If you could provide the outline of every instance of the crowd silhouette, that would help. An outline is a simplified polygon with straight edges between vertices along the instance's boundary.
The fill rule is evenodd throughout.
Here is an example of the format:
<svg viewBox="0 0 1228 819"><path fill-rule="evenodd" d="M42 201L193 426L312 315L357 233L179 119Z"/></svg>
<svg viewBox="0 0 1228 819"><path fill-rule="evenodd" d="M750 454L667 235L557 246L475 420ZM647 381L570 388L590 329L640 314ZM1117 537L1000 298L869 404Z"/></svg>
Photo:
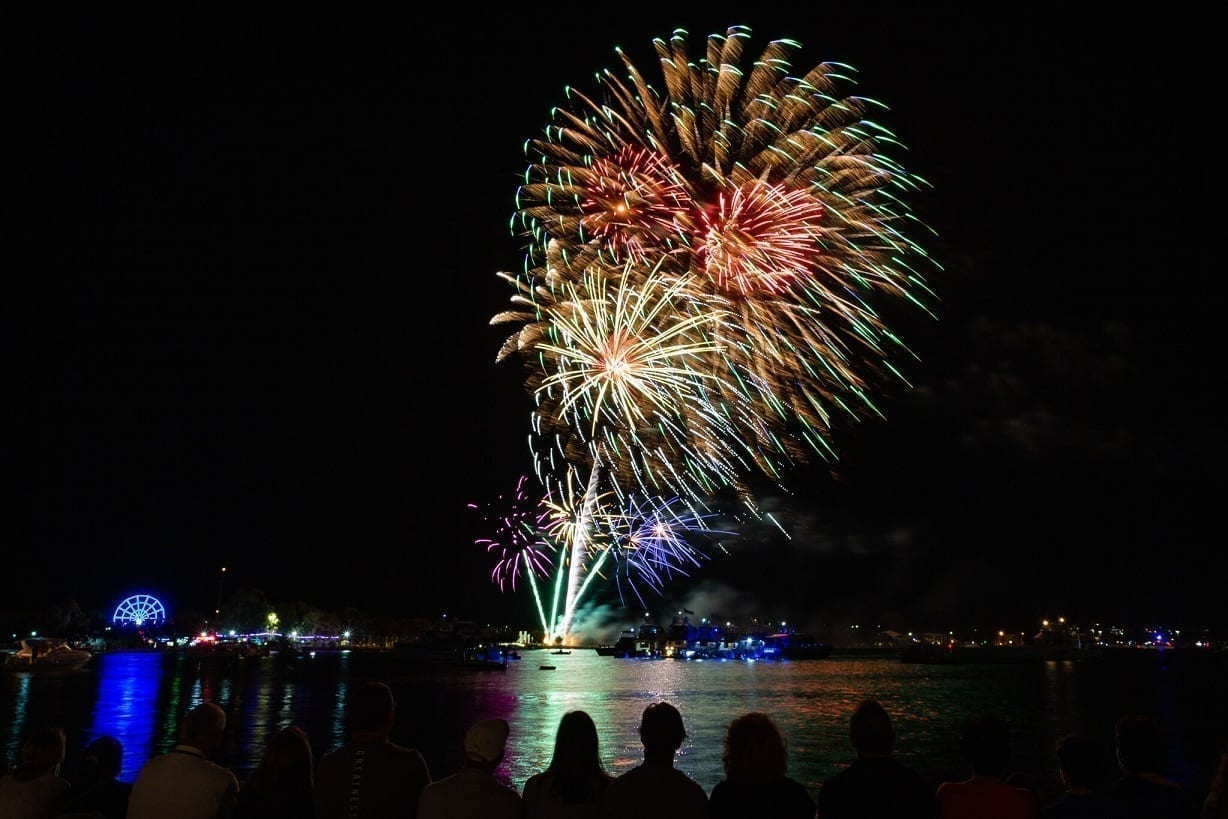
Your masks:
<svg viewBox="0 0 1228 819"><path fill-rule="evenodd" d="M479 720L467 729L461 767L434 780L420 751L391 743L397 708L391 687L379 681L355 687L346 703L347 741L316 758L307 735L298 725L286 724L271 737L256 767L242 781L218 759L226 726L225 710L209 700L195 705L181 717L175 747L146 761L130 785L119 780L124 748L111 736L97 736L84 748L78 768L65 773L66 741L62 726L32 724L23 731L17 760L0 759L0 818L7 819L489 819L725 819L731 817L786 819L1016 819L1226 819L1228 815L1228 746L1223 749L1206 793L1193 793L1165 774L1165 750L1158 724L1146 714L1128 714L1117 720L1111 739L1076 732L1062 737L1053 749L1064 792L1044 805L1026 776L1011 767L1010 727L993 713L975 715L964 722L958 745L969 777L933 784L893 756L898 740L887 712L874 698L860 701L849 717L848 736L856 757L812 793L787 773L787 740L769 714L754 710L730 720L723 739L724 778L708 792L674 763L687 734L681 712L670 702L656 701L644 708L638 730L644 754L641 763L616 777L603 764L596 724L585 710L570 710L560 718L550 764L517 789L496 774L514 742L513 726L501 718Z"/></svg>

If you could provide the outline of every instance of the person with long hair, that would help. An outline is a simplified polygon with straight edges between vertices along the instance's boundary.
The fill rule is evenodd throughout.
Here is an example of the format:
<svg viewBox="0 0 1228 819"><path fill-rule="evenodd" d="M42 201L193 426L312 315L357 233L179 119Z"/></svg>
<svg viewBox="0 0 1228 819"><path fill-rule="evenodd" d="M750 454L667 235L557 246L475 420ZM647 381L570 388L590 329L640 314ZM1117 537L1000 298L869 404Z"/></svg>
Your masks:
<svg viewBox="0 0 1228 819"><path fill-rule="evenodd" d="M525 819L582 819L601 816L601 803L606 787L613 777L605 770L600 759L598 733L594 722L589 714L582 710L572 710L563 715L558 726L553 753L549 766L543 771L530 777L525 783L523 790L524 813Z"/></svg>
<svg viewBox="0 0 1228 819"><path fill-rule="evenodd" d="M710 796L711 818L718 819L761 815L782 819L813 819L816 812L815 802L803 785L787 775L787 742L769 715L761 712L750 712L736 718L729 724L724 739L723 764L726 777L714 787Z"/></svg>
<svg viewBox="0 0 1228 819"><path fill-rule="evenodd" d="M313 815L313 786L314 764L312 748L307 734L297 726L287 725L275 733L268 743L258 765L241 785L235 816L269 819L310 819Z"/></svg>

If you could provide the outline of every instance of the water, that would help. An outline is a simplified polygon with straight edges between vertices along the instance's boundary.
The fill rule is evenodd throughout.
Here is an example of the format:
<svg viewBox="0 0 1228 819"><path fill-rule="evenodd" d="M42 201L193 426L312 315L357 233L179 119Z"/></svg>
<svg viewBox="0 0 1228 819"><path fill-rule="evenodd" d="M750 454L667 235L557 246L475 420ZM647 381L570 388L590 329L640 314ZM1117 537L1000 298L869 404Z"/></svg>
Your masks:
<svg viewBox="0 0 1228 819"><path fill-rule="evenodd" d="M852 759L846 720L860 698L878 698L892 716L897 734L897 756L934 782L968 775L957 753L960 721L974 713L993 710L1011 725L1014 767L1032 778L1045 801L1061 791L1052 750L1061 734L1078 729L1111 739L1114 720L1128 711L1150 714L1160 722L1168 744L1170 774L1197 793L1204 793L1216 755L1227 739L1226 666L1221 658L1186 658L1149 655L1130 660L993 664L917 665L900 663L894 656L833 656L824 660L755 663L617 659L579 648L568 656L528 650L505 671L422 671L400 666L387 655L349 652L320 655L291 664L274 657L224 661L194 659L172 652L102 652L82 671L35 674L7 672L0 676L0 737L7 758L14 759L22 726L33 719L63 724L71 751L64 767L71 772L80 748L102 733L118 737L126 748L121 780L132 781L144 760L173 746L179 715L204 699L217 701L229 716L224 760L242 779L256 763L271 733L290 722L306 729L317 755L344 741L344 703L351 687L374 678L391 684L399 707L394 741L421 749L436 779L460 765L464 732L475 720L500 716L511 724L508 755L498 774L517 788L549 762L558 721L566 710L588 710L598 726L606 769L617 774L639 763L638 721L645 706L660 698L678 705L689 734L676 763L709 791L722 777L722 737L729 720L753 709L770 713L788 738L790 774L816 794L821 782Z"/></svg>

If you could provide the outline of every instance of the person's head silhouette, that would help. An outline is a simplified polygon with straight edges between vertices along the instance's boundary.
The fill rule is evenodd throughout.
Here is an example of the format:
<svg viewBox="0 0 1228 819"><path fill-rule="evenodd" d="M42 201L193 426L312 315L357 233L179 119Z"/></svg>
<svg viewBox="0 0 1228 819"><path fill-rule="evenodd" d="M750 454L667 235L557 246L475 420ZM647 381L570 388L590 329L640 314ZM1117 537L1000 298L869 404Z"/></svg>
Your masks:
<svg viewBox="0 0 1228 819"><path fill-rule="evenodd" d="M508 722L500 718L493 718L480 721L471 726L465 735L464 746L466 764L491 772L503 761L510 729Z"/></svg>
<svg viewBox="0 0 1228 819"><path fill-rule="evenodd" d="M871 699L866 699L859 704L850 718L849 729L850 742L861 758L886 757L892 753L895 738L893 728L888 714L880 703Z"/></svg>
<svg viewBox="0 0 1228 819"><path fill-rule="evenodd" d="M386 683L374 681L366 683L355 689L348 703L348 717L349 729L352 736L357 735L365 739L387 739L392 733L395 723L395 700L392 690Z"/></svg>
<svg viewBox="0 0 1228 819"><path fill-rule="evenodd" d="M659 759L672 756L680 748L683 741L687 736L680 713L673 705L665 702L657 702L648 706L643 712L639 731L646 758Z"/></svg>
<svg viewBox="0 0 1228 819"><path fill-rule="evenodd" d="M93 780L102 781L116 779L122 770L123 747L120 741L112 736L104 735L98 737L86 747L84 755L84 762L88 772L87 777Z"/></svg>
<svg viewBox="0 0 1228 819"><path fill-rule="evenodd" d="M1117 757L1121 769L1127 774L1133 775L1159 772L1163 764L1163 745L1158 725L1149 717L1139 714L1132 714L1121 717L1115 725L1115 740Z"/></svg>
<svg viewBox="0 0 1228 819"><path fill-rule="evenodd" d="M1004 778L1010 773L1010 754L1009 732L1006 724L993 714L980 714L965 721L960 747L962 755L970 765L974 775Z"/></svg>

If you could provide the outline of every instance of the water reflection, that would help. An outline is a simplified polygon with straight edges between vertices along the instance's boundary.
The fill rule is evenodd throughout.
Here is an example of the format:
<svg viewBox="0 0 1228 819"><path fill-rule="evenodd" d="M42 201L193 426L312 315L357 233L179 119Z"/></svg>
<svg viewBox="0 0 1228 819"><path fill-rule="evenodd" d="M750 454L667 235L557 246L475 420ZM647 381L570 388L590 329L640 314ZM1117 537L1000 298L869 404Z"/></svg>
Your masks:
<svg viewBox="0 0 1228 819"><path fill-rule="evenodd" d="M10 709L6 709L6 723L14 726L4 746L6 759L15 760L18 754L20 737L25 728L27 715L30 711L30 691L32 683L32 675L27 674L13 675L14 683L11 693L12 705Z"/></svg>
<svg viewBox="0 0 1228 819"><path fill-rule="evenodd" d="M99 736L110 735L120 740L124 748L120 779L131 782L142 763L154 752L156 724L160 712L157 701L161 672L161 657L156 653L129 652L116 654L108 659L106 673L99 676L99 685L88 736L82 738L81 745L87 745Z"/></svg>
<svg viewBox="0 0 1228 819"><path fill-rule="evenodd" d="M597 725L606 769L618 774L641 762L638 723L645 706L662 698L679 706L688 735L676 763L709 791L722 777L722 740L729 721L754 709L771 714L788 740L790 774L813 792L854 757L847 735L848 718L860 698L878 698L891 715L898 735L897 755L933 782L968 775L958 755L959 726L968 715L992 710L1009 723L1016 766L1036 774L1043 797L1059 789L1052 752L1057 736L1075 729L1111 738L1114 719L1126 712L1150 713L1162 720L1180 778L1194 788L1201 786L1224 738L1224 667L1170 669L1156 663L1057 663L929 666L900 663L892 657L761 663L620 660L583 652L549 658L555 670L542 670L530 651L503 672L444 672L401 666L386 656L344 652L290 658L202 659L161 652L100 653L87 668L67 674L8 673L0 681L0 736L10 760L16 755L19 733L30 719L63 724L73 755L99 734L112 734L125 745L123 780L132 781L144 760L173 746L181 714L205 699L219 702L229 715L223 759L243 779L256 764L271 735L289 723L305 729L317 757L345 740L345 703L352 687L376 678L392 686L398 705L394 741L421 750L436 778L460 766L464 733L475 720L502 716L512 727L508 755L498 774L515 787L548 765L559 720L568 710L587 710Z"/></svg>

